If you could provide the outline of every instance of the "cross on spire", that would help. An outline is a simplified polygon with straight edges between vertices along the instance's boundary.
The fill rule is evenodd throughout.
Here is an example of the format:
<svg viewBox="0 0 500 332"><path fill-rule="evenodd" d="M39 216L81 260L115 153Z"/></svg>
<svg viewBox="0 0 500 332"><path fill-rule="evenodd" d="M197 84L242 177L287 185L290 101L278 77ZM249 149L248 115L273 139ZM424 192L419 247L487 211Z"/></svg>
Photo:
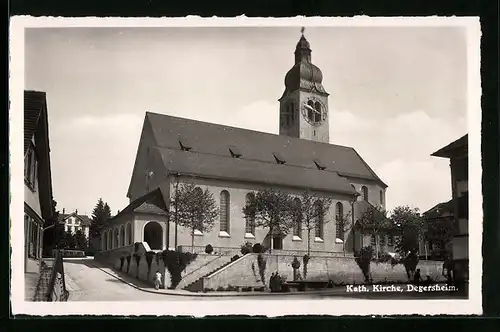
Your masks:
<svg viewBox="0 0 500 332"><path fill-rule="evenodd" d="M305 29L305 27L302 27L301 29L301 33L303 36Z"/></svg>

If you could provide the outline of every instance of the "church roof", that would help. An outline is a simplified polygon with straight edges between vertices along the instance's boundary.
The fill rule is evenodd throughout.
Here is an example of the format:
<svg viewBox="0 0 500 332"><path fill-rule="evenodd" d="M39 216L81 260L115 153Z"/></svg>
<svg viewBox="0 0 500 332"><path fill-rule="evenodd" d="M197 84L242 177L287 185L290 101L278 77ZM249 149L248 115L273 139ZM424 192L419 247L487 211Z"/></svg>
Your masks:
<svg viewBox="0 0 500 332"><path fill-rule="evenodd" d="M375 181L387 187L363 160L353 148L279 135L209 123L182 118L147 112L144 125L149 122L155 142L155 148L159 151L167 171L203 177L264 183L325 191L333 191L354 194L353 189L345 176Z"/></svg>
<svg viewBox="0 0 500 332"><path fill-rule="evenodd" d="M164 188L158 188L136 199L130 203L127 207L122 210L116 215L110 219L109 219L107 224L100 227L104 227L124 215L135 212L136 213L143 213L161 215L168 216L168 209L165 203L169 196L164 194Z"/></svg>

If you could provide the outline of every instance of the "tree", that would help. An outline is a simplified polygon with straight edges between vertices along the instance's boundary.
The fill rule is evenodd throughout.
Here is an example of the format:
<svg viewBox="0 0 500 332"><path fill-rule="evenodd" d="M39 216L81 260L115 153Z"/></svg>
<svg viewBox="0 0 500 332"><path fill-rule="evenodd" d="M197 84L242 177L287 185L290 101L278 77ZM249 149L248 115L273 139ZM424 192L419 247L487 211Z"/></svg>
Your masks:
<svg viewBox="0 0 500 332"><path fill-rule="evenodd" d="M294 215L296 215L295 222L301 221L307 231L307 252L310 256L310 250L311 232L317 227L324 227L319 223L325 224L330 220L324 219L332 203L332 198L322 197L318 196L306 189L298 198L300 199L300 205L297 199L293 200Z"/></svg>
<svg viewBox="0 0 500 332"><path fill-rule="evenodd" d="M189 229L191 234L191 243L192 251L194 251L194 243L195 231L199 231L203 233L211 230L219 214L219 211L212 193L207 189L203 190L192 183L185 183L175 192L176 200L180 203L177 207L177 218L178 224Z"/></svg>
<svg viewBox="0 0 500 332"><path fill-rule="evenodd" d="M53 227L43 232L43 246L44 252L46 256L52 256L52 250L58 247L57 245L59 240L60 240L64 233L64 226L58 222L59 220L59 212L56 207L57 207L57 202L52 198L52 218L48 219L44 225L44 228L51 226Z"/></svg>
<svg viewBox="0 0 500 332"><path fill-rule="evenodd" d="M87 246L87 240L85 235L81 230L77 230L73 235L73 239L74 243L76 249L81 250L86 250Z"/></svg>
<svg viewBox="0 0 500 332"><path fill-rule="evenodd" d="M293 199L291 195L277 189L263 189L258 191L256 195L251 197L243 209L243 213L246 218L254 217L256 226L269 229L269 233L271 236L277 234L286 235L292 227L294 222L295 211Z"/></svg>
<svg viewBox="0 0 500 332"><path fill-rule="evenodd" d="M92 213L89 237L91 244L94 236L99 237L99 228L105 224L111 217L111 210L107 203L102 200L102 198L99 198L97 203Z"/></svg>
<svg viewBox="0 0 500 332"><path fill-rule="evenodd" d="M426 227L424 218L420 214L417 208L413 209L407 206L399 206L393 209L391 216L391 220L396 232L396 251L404 258L409 252L418 253L420 241L423 239Z"/></svg>
<svg viewBox="0 0 500 332"><path fill-rule="evenodd" d="M76 247L75 237L73 235L70 230L68 230L63 233L61 238L58 244L58 248L61 249L75 249Z"/></svg>
<svg viewBox="0 0 500 332"><path fill-rule="evenodd" d="M451 253L449 248L451 241L456 234L456 230L454 220L451 218L444 218L442 219L434 220L430 222L426 220L427 225L425 237L428 240L432 241L434 243L438 241L440 245L439 252L431 252L431 256L437 255L440 258L446 258L450 257Z"/></svg>
<svg viewBox="0 0 500 332"><path fill-rule="evenodd" d="M340 216L336 215L336 227L338 227L340 231L342 238L341 237L344 256L345 254L345 234L350 230L353 228L352 217L352 211L350 211L350 212L344 215L340 215Z"/></svg>
<svg viewBox="0 0 500 332"><path fill-rule="evenodd" d="M379 235L385 233L391 226L391 225L387 217L387 212L381 207L377 207L370 205L358 220L357 222L361 235L370 235L375 237L375 248L376 258L380 257L379 256Z"/></svg>

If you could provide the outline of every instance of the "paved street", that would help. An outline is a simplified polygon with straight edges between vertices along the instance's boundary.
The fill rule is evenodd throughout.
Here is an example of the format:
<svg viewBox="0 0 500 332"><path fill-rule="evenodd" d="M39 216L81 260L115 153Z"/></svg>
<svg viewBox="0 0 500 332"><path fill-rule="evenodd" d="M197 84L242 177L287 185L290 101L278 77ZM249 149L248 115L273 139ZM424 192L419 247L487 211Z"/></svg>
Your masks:
<svg viewBox="0 0 500 332"><path fill-rule="evenodd" d="M209 300L209 301L220 300L225 301L235 299L232 297L195 297L170 295L150 293L139 290L129 285L96 267L93 263L93 259L65 259L64 264L66 286L70 294L69 301L179 301L194 300L198 301ZM273 300L285 300L290 298L286 296L253 296L252 300L262 299Z"/></svg>
<svg viewBox="0 0 500 332"><path fill-rule="evenodd" d="M65 260L64 265L67 289L70 293L69 301L158 301L183 300L187 298L180 299L176 296L172 296L150 293L138 290L132 287L118 279L113 277L91 264L91 260Z"/></svg>
<svg viewBox="0 0 500 332"><path fill-rule="evenodd" d="M102 269L97 267L93 259L65 259L64 266L66 278L66 286L70 294L69 301L183 301L187 300L204 301L215 301L213 300L225 301L237 299L260 300L291 300L292 298L309 299L323 299L334 298L339 300L344 299L437 299L456 298L458 294L438 292L423 293L409 292L399 293L395 292L389 293L385 292L351 293L346 292L344 288L333 289L316 294L297 294L297 297L291 294L285 295L256 295L249 297L243 297L185 296L167 294L151 293L137 289L117 278L117 273L108 268L102 267ZM138 287L150 287L131 277L127 276L121 276Z"/></svg>

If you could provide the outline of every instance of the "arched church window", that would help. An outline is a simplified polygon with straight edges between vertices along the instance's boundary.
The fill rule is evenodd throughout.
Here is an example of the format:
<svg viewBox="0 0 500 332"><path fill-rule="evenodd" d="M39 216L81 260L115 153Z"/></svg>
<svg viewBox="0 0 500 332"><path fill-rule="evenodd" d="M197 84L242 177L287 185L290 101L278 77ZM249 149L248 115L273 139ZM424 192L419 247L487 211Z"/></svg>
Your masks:
<svg viewBox="0 0 500 332"><path fill-rule="evenodd" d="M244 217L246 217L245 233L248 234L255 235L255 213L250 213ZM246 202L247 206L249 206L255 198L255 194L253 193L248 193L246 196Z"/></svg>
<svg viewBox="0 0 500 332"><path fill-rule="evenodd" d="M319 122L321 121L322 113L321 104L319 102L315 102L314 107L314 108L316 111L314 114L314 122Z"/></svg>
<svg viewBox="0 0 500 332"><path fill-rule="evenodd" d="M126 229L127 239L127 245L131 245L132 243L132 228L130 223L127 223Z"/></svg>
<svg viewBox="0 0 500 332"><path fill-rule="evenodd" d="M315 202L316 213L315 234L315 238L323 239L324 227L324 220L323 207L320 201Z"/></svg>
<svg viewBox="0 0 500 332"><path fill-rule="evenodd" d="M336 238L342 240L344 240L344 225L343 220L344 216L343 211L343 206L341 202L336 203Z"/></svg>
<svg viewBox="0 0 500 332"><path fill-rule="evenodd" d="M230 196L228 191L224 190L223 190L220 195L220 232L224 232L229 233L230 211Z"/></svg>
<svg viewBox="0 0 500 332"><path fill-rule="evenodd" d="M368 202L368 188L365 186L362 187L363 199Z"/></svg>
<svg viewBox="0 0 500 332"><path fill-rule="evenodd" d="M125 227L122 225L121 224L120 231L120 246L125 246Z"/></svg>
<svg viewBox="0 0 500 332"><path fill-rule="evenodd" d="M293 235L298 237L301 238L302 236L302 206L300 198L294 198L295 218L294 222L295 221L293 229Z"/></svg>

